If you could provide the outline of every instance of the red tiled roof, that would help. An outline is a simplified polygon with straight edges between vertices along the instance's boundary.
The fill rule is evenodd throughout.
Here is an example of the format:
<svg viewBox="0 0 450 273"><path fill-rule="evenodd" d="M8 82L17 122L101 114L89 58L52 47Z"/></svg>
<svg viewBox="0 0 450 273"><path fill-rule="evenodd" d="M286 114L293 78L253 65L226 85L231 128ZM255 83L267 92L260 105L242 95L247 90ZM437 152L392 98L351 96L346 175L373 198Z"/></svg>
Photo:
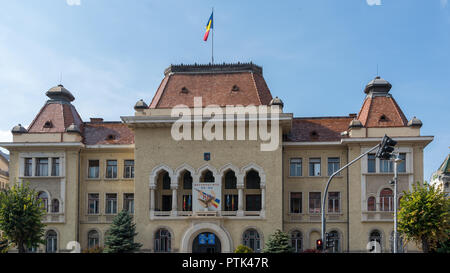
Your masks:
<svg viewBox="0 0 450 273"><path fill-rule="evenodd" d="M364 127L398 127L407 126L407 120L404 114L396 102L395 99L390 96L373 96L375 97L368 96L365 100L357 118L361 122ZM380 121L380 118L384 115L385 119Z"/></svg>
<svg viewBox="0 0 450 273"><path fill-rule="evenodd" d="M87 145L99 145L130 144L134 144L134 132L125 124L121 122L110 122L92 123L86 122L88 123L84 123L84 143ZM109 138L110 135L114 138Z"/></svg>
<svg viewBox="0 0 450 273"><path fill-rule="evenodd" d="M188 73L167 73L165 77L162 81L149 107L150 108L170 108L181 104L189 107L193 107L194 97L203 97L203 106L212 105L226 106L227 105L268 105L272 99L270 91L264 79L261 74L253 71L224 71L204 72L197 71ZM239 91L231 91L236 85ZM181 92L184 87L187 93Z"/></svg>
<svg viewBox="0 0 450 273"><path fill-rule="evenodd" d="M347 130L350 122L354 118L349 116L350 117L324 117L302 118L294 118L292 122L292 128L290 133L286 137L285 141L292 142L305 142L312 141L310 142L331 141L338 141L342 138L340 133Z"/></svg>
<svg viewBox="0 0 450 273"><path fill-rule="evenodd" d="M62 133L73 123L80 127L82 124L82 120L80 116L73 105L65 103L46 103L42 108L29 127L28 130L29 133ZM51 121L51 127L47 128L44 126L47 121Z"/></svg>

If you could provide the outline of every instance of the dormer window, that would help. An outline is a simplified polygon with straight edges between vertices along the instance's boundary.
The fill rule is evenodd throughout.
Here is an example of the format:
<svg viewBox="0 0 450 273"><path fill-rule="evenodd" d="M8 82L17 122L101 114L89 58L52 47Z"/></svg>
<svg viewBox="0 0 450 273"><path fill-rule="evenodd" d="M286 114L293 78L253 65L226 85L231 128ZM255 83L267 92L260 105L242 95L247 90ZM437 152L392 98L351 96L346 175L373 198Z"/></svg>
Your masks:
<svg viewBox="0 0 450 273"><path fill-rule="evenodd" d="M50 121L46 121L43 127L46 128L52 128L53 126L52 122Z"/></svg>
<svg viewBox="0 0 450 273"><path fill-rule="evenodd" d="M189 91L186 87L182 87L181 89L181 93L185 94L189 93Z"/></svg>
<svg viewBox="0 0 450 273"><path fill-rule="evenodd" d="M385 115L381 115L380 119L378 120L381 122L383 122L388 121L387 117Z"/></svg>
<svg viewBox="0 0 450 273"><path fill-rule="evenodd" d="M319 133L318 135L317 131L313 131L310 133L310 137L313 138L318 138L319 137Z"/></svg>
<svg viewBox="0 0 450 273"><path fill-rule="evenodd" d="M232 89L231 90L231 91L236 92L240 90L238 86L237 85L233 85Z"/></svg>
<svg viewBox="0 0 450 273"><path fill-rule="evenodd" d="M106 140L114 140L115 138L115 136L111 134L107 136Z"/></svg>

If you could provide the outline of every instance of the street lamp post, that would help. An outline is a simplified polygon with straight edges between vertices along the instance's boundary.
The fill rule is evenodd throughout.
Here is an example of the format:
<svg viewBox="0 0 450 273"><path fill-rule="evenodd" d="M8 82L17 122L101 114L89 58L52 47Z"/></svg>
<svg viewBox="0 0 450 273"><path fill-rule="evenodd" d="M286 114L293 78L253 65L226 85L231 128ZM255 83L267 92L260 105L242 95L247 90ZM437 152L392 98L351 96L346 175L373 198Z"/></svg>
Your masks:
<svg viewBox="0 0 450 273"><path fill-rule="evenodd" d="M397 199L398 191L398 164L403 160L401 159L400 159L398 153L393 160L394 162L394 226L393 243L394 245L393 250L394 254L398 252L397 246L398 248L398 242L397 221L397 217L398 203Z"/></svg>
<svg viewBox="0 0 450 273"><path fill-rule="evenodd" d="M325 240L326 226L325 208L326 204L326 200L329 186L332 179L343 170L345 169L360 159L364 156L376 149L380 147L381 144L378 144L356 158L332 174L329 178L326 185L323 195L322 199L321 214L322 221L321 238L323 240Z"/></svg>

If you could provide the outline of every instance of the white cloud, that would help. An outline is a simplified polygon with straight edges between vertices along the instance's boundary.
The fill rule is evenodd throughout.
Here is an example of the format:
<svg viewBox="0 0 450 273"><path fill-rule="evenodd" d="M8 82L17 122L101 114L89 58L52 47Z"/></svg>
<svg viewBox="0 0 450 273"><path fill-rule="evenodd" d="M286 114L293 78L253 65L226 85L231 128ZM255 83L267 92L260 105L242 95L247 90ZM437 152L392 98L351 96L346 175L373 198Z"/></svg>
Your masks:
<svg viewBox="0 0 450 273"><path fill-rule="evenodd" d="M81 4L81 0L66 0L66 3L70 6L80 6Z"/></svg>
<svg viewBox="0 0 450 273"><path fill-rule="evenodd" d="M10 131L8 130L5 131L1 130L0 131L0 142L12 142L12 135ZM0 150L4 152L5 153L10 153L5 149L0 147Z"/></svg>
<svg viewBox="0 0 450 273"><path fill-rule="evenodd" d="M377 6L381 5L381 0L366 0L367 4L371 6L377 5Z"/></svg>

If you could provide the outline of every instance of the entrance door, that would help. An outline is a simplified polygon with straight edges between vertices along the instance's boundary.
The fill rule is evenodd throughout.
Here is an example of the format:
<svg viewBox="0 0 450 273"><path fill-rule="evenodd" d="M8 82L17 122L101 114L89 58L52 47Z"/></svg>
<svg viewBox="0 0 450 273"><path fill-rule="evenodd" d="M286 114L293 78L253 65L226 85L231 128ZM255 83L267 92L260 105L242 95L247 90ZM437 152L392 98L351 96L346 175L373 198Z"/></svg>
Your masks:
<svg viewBox="0 0 450 273"><path fill-rule="evenodd" d="M221 243L219 239L214 233L204 232L205 233L201 233L194 239L192 249L192 253L221 253Z"/></svg>

